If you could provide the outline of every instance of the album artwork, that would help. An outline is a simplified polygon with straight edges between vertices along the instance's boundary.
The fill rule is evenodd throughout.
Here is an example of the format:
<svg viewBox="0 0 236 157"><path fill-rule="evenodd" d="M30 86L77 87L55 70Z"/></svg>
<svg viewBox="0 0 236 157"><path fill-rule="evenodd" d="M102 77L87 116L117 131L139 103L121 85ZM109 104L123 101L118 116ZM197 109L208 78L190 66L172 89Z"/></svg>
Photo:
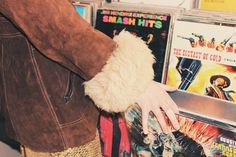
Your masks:
<svg viewBox="0 0 236 157"><path fill-rule="evenodd" d="M191 22L187 21L177 20L174 25L172 41L170 51L170 55L166 79L166 84L177 87L181 90L184 90L188 92L216 98L232 102L236 102L236 92L235 94L236 86L236 31L235 27L226 26L204 23Z"/></svg>
<svg viewBox="0 0 236 157"><path fill-rule="evenodd" d="M236 1L234 0L198 0L196 1L197 3L197 7L200 9L206 10L226 12L234 12L235 14L236 10Z"/></svg>
<svg viewBox="0 0 236 157"><path fill-rule="evenodd" d="M135 157L236 157L236 136L235 132L228 131L219 127L210 124L206 122L178 115L177 118L180 124L180 129L177 131L172 129L172 132L168 134L163 133L155 117L152 113L149 115L148 122L148 134L143 134L141 118L141 109L137 106L131 108L125 113L125 117L130 134L131 142L132 156Z"/></svg>
<svg viewBox="0 0 236 157"><path fill-rule="evenodd" d="M101 31L112 38L124 29L139 37L146 42L148 46L152 51L156 59L156 63L154 65L155 81L161 82L162 80L163 70L165 66L166 52L168 38L171 19L171 15L162 13L163 14L134 11L119 10L109 9L98 9L97 12L96 23L95 28ZM132 44L132 41L129 42Z"/></svg>

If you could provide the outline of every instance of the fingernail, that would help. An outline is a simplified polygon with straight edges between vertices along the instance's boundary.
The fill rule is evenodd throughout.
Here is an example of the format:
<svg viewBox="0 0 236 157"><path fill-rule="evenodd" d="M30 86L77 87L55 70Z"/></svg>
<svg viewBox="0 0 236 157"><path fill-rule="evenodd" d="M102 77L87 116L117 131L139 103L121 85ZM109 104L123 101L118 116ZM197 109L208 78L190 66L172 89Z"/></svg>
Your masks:
<svg viewBox="0 0 236 157"><path fill-rule="evenodd" d="M143 130L143 134L147 135L148 133L148 131L147 130Z"/></svg>

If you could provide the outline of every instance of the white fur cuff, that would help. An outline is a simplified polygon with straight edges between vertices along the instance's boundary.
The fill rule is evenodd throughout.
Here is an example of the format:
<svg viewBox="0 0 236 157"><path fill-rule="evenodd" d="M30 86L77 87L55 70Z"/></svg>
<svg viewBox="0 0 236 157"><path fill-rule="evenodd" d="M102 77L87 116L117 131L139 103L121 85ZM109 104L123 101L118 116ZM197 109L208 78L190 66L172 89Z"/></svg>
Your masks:
<svg viewBox="0 0 236 157"><path fill-rule="evenodd" d="M114 41L117 43L117 48L107 62L100 73L99 73L89 81L85 82L85 94L91 97L95 104L100 108L106 111L111 112L122 112L126 110L130 105L134 104L138 97L147 87L149 83L153 80L154 74L152 65L155 61L154 57L151 53L151 51L143 40L130 34L129 32L123 30L119 35L114 37Z"/></svg>

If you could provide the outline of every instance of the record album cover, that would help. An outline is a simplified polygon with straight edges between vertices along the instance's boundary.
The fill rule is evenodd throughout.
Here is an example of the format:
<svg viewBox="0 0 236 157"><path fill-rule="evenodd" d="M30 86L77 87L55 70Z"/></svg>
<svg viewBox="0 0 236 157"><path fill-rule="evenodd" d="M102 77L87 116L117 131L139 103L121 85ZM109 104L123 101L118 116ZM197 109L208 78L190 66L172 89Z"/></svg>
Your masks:
<svg viewBox="0 0 236 157"><path fill-rule="evenodd" d="M164 134L161 130L159 125L152 113L149 115L148 124L149 133L145 136L142 131L141 114L141 110L138 106L130 108L126 113L125 116L130 133L132 153L133 157L236 157L236 136L235 132L228 131L219 127L212 125L208 123L187 117L181 116L179 115L177 118L180 124L180 129L177 131L172 129L172 132L168 134Z"/></svg>
<svg viewBox="0 0 236 157"><path fill-rule="evenodd" d="M236 1L234 0L198 0L198 8L201 9L206 10L217 11L230 12L234 12L235 14L236 10Z"/></svg>
<svg viewBox="0 0 236 157"><path fill-rule="evenodd" d="M97 15L95 28L101 31L107 35L111 37L116 35L124 29L139 37L146 42L148 46L152 51L156 59L156 63L154 64L155 78L156 81L161 82L162 80L163 68L164 70L166 55L166 50L169 32L171 18L170 14L157 14L137 11L133 11L105 9L97 9ZM132 44L132 41L129 42Z"/></svg>
<svg viewBox="0 0 236 157"><path fill-rule="evenodd" d="M235 91L236 83L236 31L235 27L216 25L212 24L202 23L183 21L180 20L175 22L169 60L166 84L177 87L182 90L185 90L189 92L216 98L236 103L236 95Z"/></svg>

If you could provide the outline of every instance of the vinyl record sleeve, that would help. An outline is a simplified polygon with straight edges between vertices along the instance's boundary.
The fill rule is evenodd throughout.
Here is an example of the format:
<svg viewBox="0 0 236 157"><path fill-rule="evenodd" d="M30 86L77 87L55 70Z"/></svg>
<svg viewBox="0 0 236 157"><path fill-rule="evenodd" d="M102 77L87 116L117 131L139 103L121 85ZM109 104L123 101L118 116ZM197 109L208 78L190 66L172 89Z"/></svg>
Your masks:
<svg viewBox="0 0 236 157"><path fill-rule="evenodd" d="M175 101L178 100L178 105L183 111L191 113L200 117L207 117L216 122L234 125L235 126L236 119L235 115L236 109L236 95L235 91L236 83L236 47L235 43L236 39L236 26L233 20L227 20L227 18L223 17L213 19L211 16L206 16L200 19L201 16L188 15L175 21L172 37L170 52L170 58L169 58L166 78L167 78L165 83L168 85L177 87L182 93L175 97Z"/></svg>
<svg viewBox="0 0 236 157"><path fill-rule="evenodd" d="M124 29L139 37L146 42L148 46L152 51L156 59L156 63L154 65L155 81L162 82L163 76L163 72L165 68L165 61L167 56L168 56L167 52L169 36L170 27L172 18L170 13L155 13L146 11L139 11L120 9L101 8L97 10L97 15L95 28L101 31L107 35L112 38ZM129 42L132 44L132 41Z"/></svg>
<svg viewBox="0 0 236 157"><path fill-rule="evenodd" d="M199 9L208 10L215 11L228 12L232 12L236 13L236 1L234 0L198 0L198 7Z"/></svg>
<svg viewBox="0 0 236 157"><path fill-rule="evenodd" d="M235 27L229 26L225 26L214 24L200 23L189 21L176 20L174 25L173 32L171 47L170 51L170 55L168 67L166 84L177 87L182 90L202 95L206 95L217 98L222 99L229 101L234 102L236 101L236 95L235 91L236 83L236 39L236 31ZM220 78L223 82L219 83Z"/></svg>
<svg viewBox="0 0 236 157"><path fill-rule="evenodd" d="M137 106L132 106L125 114L125 118L127 122L128 129L130 133L132 154L133 156L152 157L234 157L236 154L236 133L222 128L211 123L208 123L211 121L202 121L202 119L197 116L195 120L192 116L187 117L186 114L184 117L182 114L177 116L180 124L180 128L178 131L174 130L169 134L165 134L162 132L158 122L151 112L150 116L149 114L148 125L149 133L145 135L143 134L141 118L141 109Z"/></svg>

